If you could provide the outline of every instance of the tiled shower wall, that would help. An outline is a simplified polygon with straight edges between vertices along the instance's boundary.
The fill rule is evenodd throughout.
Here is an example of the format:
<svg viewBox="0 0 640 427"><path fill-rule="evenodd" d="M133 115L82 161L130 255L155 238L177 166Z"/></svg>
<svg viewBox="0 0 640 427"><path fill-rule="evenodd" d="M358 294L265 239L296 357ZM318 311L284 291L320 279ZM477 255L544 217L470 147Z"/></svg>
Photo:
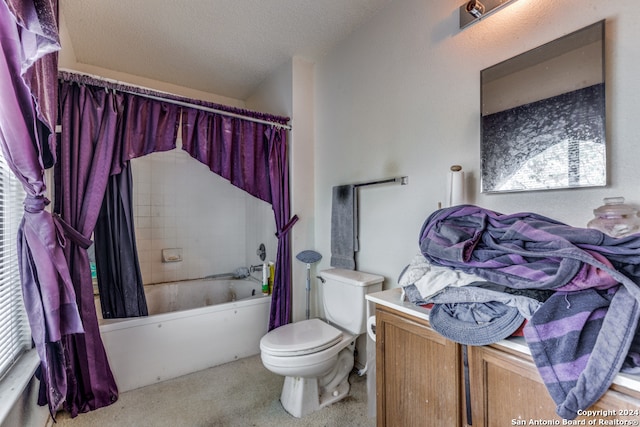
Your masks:
<svg viewBox="0 0 640 427"><path fill-rule="evenodd" d="M191 157L179 148L168 152L156 153L132 160L135 228L138 253L144 284L199 278L213 274L231 272L239 268L261 263L256 253L259 243L265 243L267 250L267 260L274 260L277 243L275 237L275 224L271 205L253 197L212 172L205 166ZM163 263L161 253L164 248L181 248L183 261Z"/></svg>

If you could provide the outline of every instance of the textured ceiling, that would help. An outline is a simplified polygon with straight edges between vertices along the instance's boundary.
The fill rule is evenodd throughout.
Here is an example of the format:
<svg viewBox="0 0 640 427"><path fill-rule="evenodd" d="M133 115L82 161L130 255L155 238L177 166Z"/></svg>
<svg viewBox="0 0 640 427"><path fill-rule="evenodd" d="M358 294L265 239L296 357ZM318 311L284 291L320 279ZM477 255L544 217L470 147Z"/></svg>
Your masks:
<svg viewBox="0 0 640 427"><path fill-rule="evenodd" d="M124 0L60 0L60 9L66 24L77 62L117 71L242 100L247 98L264 79L295 55L313 59L323 54L392 0Z"/></svg>

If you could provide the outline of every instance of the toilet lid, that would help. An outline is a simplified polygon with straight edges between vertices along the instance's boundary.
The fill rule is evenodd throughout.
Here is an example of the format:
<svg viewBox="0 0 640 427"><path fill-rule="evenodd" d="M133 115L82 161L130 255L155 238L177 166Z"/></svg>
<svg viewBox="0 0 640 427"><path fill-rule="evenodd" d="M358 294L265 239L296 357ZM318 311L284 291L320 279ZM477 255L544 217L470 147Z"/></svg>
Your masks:
<svg viewBox="0 0 640 427"><path fill-rule="evenodd" d="M311 319L289 324L279 327L266 334L261 340L260 345L261 350L275 356L291 356L307 354L317 352L330 347L338 343L342 338L342 332L338 329L330 325L319 319Z"/></svg>

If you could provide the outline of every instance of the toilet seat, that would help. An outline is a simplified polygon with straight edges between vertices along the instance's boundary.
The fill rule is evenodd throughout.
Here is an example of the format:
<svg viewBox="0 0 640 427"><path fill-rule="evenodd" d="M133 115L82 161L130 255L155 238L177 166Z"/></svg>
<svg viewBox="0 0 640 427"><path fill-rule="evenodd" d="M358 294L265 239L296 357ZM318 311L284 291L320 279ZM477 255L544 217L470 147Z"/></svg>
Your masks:
<svg viewBox="0 0 640 427"><path fill-rule="evenodd" d="M333 346L340 342L343 338L343 333L338 329L330 325L319 319L315 318L284 325L269 332L261 339L260 344L261 352L274 356L282 357L307 355L318 352Z"/></svg>

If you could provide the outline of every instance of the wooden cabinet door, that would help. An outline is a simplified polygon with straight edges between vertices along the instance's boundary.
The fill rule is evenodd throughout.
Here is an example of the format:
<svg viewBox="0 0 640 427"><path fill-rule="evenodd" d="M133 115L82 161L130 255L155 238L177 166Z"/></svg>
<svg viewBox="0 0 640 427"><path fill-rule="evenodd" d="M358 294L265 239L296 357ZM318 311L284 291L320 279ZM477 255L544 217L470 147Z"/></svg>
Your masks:
<svg viewBox="0 0 640 427"><path fill-rule="evenodd" d="M523 425L545 425L532 423L531 420L552 420L563 426L562 420L555 412L556 405L550 396L531 358L522 354L516 355L490 347L469 347L471 358L470 362L471 382L471 399L473 411L473 427L484 427ZM601 399L588 410L629 410L633 408L640 408L640 400L623 392L610 389ZM600 416L580 417L575 420L597 420L610 420L614 418L640 420L640 417L616 416L605 417Z"/></svg>
<svg viewBox="0 0 640 427"><path fill-rule="evenodd" d="M471 391L471 398L473 413L473 426L478 427L522 425L528 425L529 419L559 419L555 412L555 405L541 380L533 362L524 360L519 357L487 347L469 347L470 357ZM525 420L528 424L517 424Z"/></svg>
<svg viewBox="0 0 640 427"><path fill-rule="evenodd" d="M377 425L388 427L453 427L461 425L460 396L460 351L458 345L444 338L429 328L427 322L420 319L410 319L391 309L379 307L376 313Z"/></svg>

